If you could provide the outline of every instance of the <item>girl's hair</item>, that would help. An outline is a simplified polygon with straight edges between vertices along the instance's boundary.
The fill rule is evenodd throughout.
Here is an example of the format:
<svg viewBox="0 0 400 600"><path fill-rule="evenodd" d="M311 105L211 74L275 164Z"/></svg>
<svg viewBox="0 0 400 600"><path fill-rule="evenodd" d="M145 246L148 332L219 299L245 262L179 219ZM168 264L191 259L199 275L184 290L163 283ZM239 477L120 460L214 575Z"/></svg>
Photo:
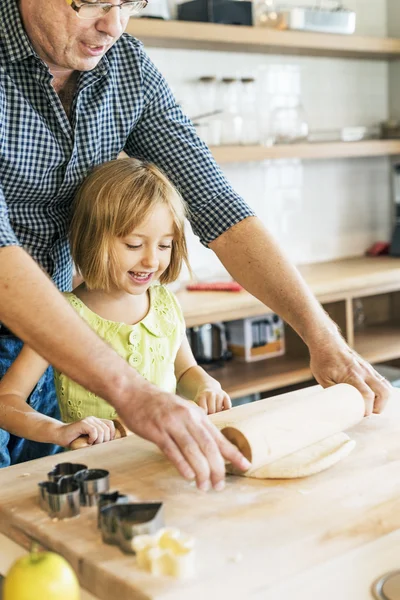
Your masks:
<svg viewBox="0 0 400 600"><path fill-rule="evenodd" d="M169 179L155 165L133 158L125 158L113 160L95 168L85 180L79 190L75 199L70 229L71 254L76 267L89 289L101 289L107 291L117 284L117 262L113 242L115 237L122 238L130 234L147 216L156 205L166 205L173 215L174 229L170 264L160 278L162 284L170 283L178 278L183 262L190 268L184 230L187 211L184 201Z"/></svg>

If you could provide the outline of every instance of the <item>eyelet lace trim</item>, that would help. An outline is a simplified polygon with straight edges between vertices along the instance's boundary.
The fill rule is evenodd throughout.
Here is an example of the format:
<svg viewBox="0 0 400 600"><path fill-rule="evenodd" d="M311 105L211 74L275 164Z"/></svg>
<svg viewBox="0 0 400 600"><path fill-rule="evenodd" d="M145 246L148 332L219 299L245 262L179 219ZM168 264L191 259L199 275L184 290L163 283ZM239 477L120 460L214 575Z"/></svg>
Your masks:
<svg viewBox="0 0 400 600"><path fill-rule="evenodd" d="M174 299L168 289L160 285L155 285L150 288L150 310L143 320L131 326L101 318L92 311L77 297L72 293L66 294L71 304L81 317L91 325L103 339L112 345L113 339L120 330L127 336L125 348L128 352L122 354L130 366L142 372L142 376L149 381L153 380L155 374L168 359L167 338L172 334L180 323ZM60 374L59 387L62 403L68 415L68 420L76 420L82 418L81 401L74 402L66 399L66 386ZM147 345L148 354L145 363L141 351L141 345L144 332L142 326L155 338L147 337L151 343ZM98 397L94 393L87 391L88 396L94 400ZM118 415L110 408L110 418L114 418Z"/></svg>
<svg viewBox="0 0 400 600"><path fill-rule="evenodd" d="M168 337L173 333L176 328L176 313L170 293L165 287L156 285L150 288L151 300L151 307L148 314L141 323L145 326L148 331L157 337Z"/></svg>

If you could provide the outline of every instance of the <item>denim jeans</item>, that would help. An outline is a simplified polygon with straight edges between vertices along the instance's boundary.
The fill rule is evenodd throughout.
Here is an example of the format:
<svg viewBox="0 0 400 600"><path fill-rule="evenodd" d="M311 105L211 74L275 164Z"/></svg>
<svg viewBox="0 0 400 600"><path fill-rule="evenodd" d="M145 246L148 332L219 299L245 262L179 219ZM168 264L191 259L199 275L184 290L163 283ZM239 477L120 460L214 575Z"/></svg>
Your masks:
<svg viewBox="0 0 400 600"><path fill-rule="evenodd" d="M23 439L8 433L4 430L0 428L0 468L42 457L62 451L61 447L51 444L36 442ZM45 415L58 419L60 419L60 414L54 384L52 367L49 367L39 381L35 388L29 396L28 401L31 407ZM2 378L9 367L18 355L22 347L22 341L13 336L0 336L0 379Z"/></svg>

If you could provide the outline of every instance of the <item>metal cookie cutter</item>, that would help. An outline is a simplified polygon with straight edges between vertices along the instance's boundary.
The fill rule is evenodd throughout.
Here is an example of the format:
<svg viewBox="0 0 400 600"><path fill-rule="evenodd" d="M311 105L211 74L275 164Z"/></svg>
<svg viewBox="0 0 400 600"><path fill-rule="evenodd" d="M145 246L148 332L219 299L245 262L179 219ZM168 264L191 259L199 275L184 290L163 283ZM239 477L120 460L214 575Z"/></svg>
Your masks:
<svg viewBox="0 0 400 600"><path fill-rule="evenodd" d="M387 573L379 579L375 581L372 587L373 596L378 600L400 600L400 571L398 570Z"/></svg>
<svg viewBox="0 0 400 600"><path fill-rule="evenodd" d="M119 504L124 504L131 503L132 499L129 495L121 494L117 491L113 491L115 492L103 493L99 494L97 503L98 509L98 526L100 529L100 518L101 510L105 507L110 505Z"/></svg>
<svg viewBox="0 0 400 600"><path fill-rule="evenodd" d="M80 511L80 489L78 484L71 479L66 478L59 482L47 481L39 483L39 503L42 509L46 511L51 518L56 518L61 519L70 518L79 515Z"/></svg>
<svg viewBox="0 0 400 600"><path fill-rule="evenodd" d="M119 545L122 550L129 553L134 553L132 546L132 541L134 537L140 534L153 534L164 526L163 506L162 503L130 503L126 504L115 504L102 508L100 512L100 526L102 533L102 538L105 543Z"/></svg>
<svg viewBox="0 0 400 600"><path fill-rule="evenodd" d="M73 476L78 472L82 470L87 470L87 465L74 463L64 462L66 463L59 463L47 474L49 481L53 481L57 482L63 477L69 477Z"/></svg>
<svg viewBox="0 0 400 600"><path fill-rule="evenodd" d="M99 494L109 491L109 471L102 469L84 469L74 474L73 479L79 484L80 490L80 501L82 506L92 506L97 505Z"/></svg>

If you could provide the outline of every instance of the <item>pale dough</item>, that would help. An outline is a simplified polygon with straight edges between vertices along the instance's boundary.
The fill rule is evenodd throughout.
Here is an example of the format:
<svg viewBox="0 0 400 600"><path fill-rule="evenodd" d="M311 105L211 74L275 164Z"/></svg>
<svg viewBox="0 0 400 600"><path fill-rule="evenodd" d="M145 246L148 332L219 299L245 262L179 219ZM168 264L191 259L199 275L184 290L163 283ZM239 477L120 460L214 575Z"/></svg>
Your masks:
<svg viewBox="0 0 400 600"><path fill-rule="evenodd" d="M350 439L348 435L344 433L338 433L327 438L264 466L259 467L240 474L250 478L265 479L289 479L306 477L320 472L329 468L350 454L356 445L355 441ZM227 471L233 474L239 474L231 465L227 465Z"/></svg>
<svg viewBox="0 0 400 600"><path fill-rule="evenodd" d="M318 387L261 400L248 405L244 405L212 415L211 419L229 441L236 445L244 456L251 462L252 468L243 475L256 478L291 478L304 477L325 470L349 454L356 444L343 432L363 420L365 407L363 398L358 390L348 384L339 384L326 389Z"/></svg>

